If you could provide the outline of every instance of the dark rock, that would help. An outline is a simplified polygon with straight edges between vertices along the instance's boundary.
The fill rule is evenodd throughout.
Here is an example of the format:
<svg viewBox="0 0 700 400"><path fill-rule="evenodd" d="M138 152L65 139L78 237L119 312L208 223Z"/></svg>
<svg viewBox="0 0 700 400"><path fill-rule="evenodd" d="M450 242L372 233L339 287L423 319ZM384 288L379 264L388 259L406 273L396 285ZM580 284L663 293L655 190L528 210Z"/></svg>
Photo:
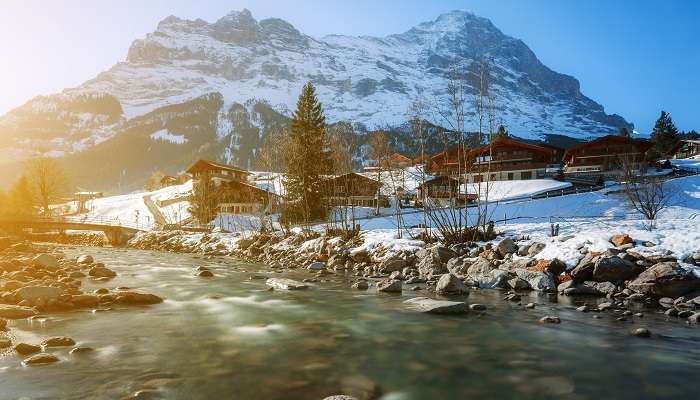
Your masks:
<svg viewBox="0 0 700 400"><path fill-rule="evenodd" d="M149 305L162 303L163 299L158 296L152 294L135 292L125 291L120 291L117 295L115 299L115 303L125 305Z"/></svg>
<svg viewBox="0 0 700 400"><path fill-rule="evenodd" d="M557 324L561 323L561 321L559 317L555 316L544 316L539 320L541 324L542 323L548 323Z"/></svg>
<svg viewBox="0 0 700 400"><path fill-rule="evenodd" d="M402 282L397 280L384 280L386 281L381 281L377 283L377 292L396 293L402 293Z"/></svg>
<svg viewBox="0 0 700 400"><path fill-rule="evenodd" d="M633 335L639 337L648 338L651 336L651 332L646 328L637 328L630 333Z"/></svg>
<svg viewBox="0 0 700 400"><path fill-rule="evenodd" d="M71 346L75 345L75 341L68 337L60 336L52 337L45 340L40 344L45 347L62 347Z"/></svg>
<svg viewBox="0 0 700 400"><path fill-rule="evenodd" d="M533 257L540 253L542 251L543 251L546 246L546 244L537 242L539 243L533 243L529 248L527 254L529 257Z"/></svg>
<svg viewBox="0 0 700 400"><path fill-rule="evenodd" d="M82 255L77 258L77 263L81 265L89 265L93 263L94 261L93 257L89 255Z"/></svg>
<svg viewBox="0 0 700 400"><path fill-rule="evenodd" d="M477 311L484 311L487 309L486 305L482 304L475 303L469 305L470 310Z"/></svg>
<svg viewBox="0 0 700 400"><path fill-rule="evenodd" d="M613 256L609 257L601 257L595 264L593 272L593 280L600 282L614 282L623 281L634 278L640 271L638 266L617 256Z"/></svg>
<svg viewBox="0 0 700 400"><path fill-rule="evenodd" d="M683 268L675 262L663 262L653 266L640 274L638 277L628 284L628 287L634 291L655 297L669 297L676 298L684 295L696 289L700 288L700 280L695 277L693 273Z"/></svg>
<svg viewBox="0 0 700 400"><path fill-rule="evenodd" d="M452 274L445 274L440 277L437 283L436 288L436 293L445 295L456 294L468 294L469 290L465 284L458 278Z"/></svg>
<svg viewBox="0 0 700 400"><path fill-rule="evenodd" d="M369 286L368 282L363 280L364 281L359 281L353 284L352 287L353 288L359 290L366 290L370 287Z"/></svg>
<svg viewBox="0 0 700 400"><path fill-rule="evenodd" d="M88 347L76 347L72 349L71 349L69 353L69 354L74 355L88 353L94 352L95 350L94 348Z"/></svg>
<svg viewBox="0 0 700 400"><path fill-rule="evenodd" d="M12 305L0 304L0 318L9 319L22 319L37 315L37 311L34 309L29 307L17 305Z"/></svg>
<svg viewBox="0 0 700 400"><path fill-rule="evenodd" d="M95 266L89 270L88 275L95 278L113 278L117 276L117 274L113 271L103 266Z"/></svg>
<svg viewBox="0 0 700 400"><path fill-rule="evenodd" d="M24 343L20 343L16 345L15 344L14 349L18 354L23 355L27 355L37 353L41 351L41 347L37 345L33 345Z"/></svg>
<svg viewBox="0 0 700 400"><path fill-rule="evenodd" d="M53 363L60 361L57 357L51 354L43 353L39 353L41 354L36 354L24 360L22 364L29 365L41 365Z"/></svg>
<svg viewBox="0 0 700 400"><path fill-rule="evenodd" d="M206 278L212 277L215 275L209 270L203 270L196 273L196 276Z"/></svg>
<svg viewBox="0 0 700 400"><path fill-rule="evenodd" d="M496 250L501 257L504 257L509 254L515 253L519 250L517 246L511 238L505 238L496 246Z"/></svg>
<svg viewBox="0 0 700 400"><path fill-rule="evenodd" d="M463 302L441 300L437 300L424 297L417 297L404 301L408 308L419 312L437 314L459 314L466 313L468 309L466 304Z"/></svg>

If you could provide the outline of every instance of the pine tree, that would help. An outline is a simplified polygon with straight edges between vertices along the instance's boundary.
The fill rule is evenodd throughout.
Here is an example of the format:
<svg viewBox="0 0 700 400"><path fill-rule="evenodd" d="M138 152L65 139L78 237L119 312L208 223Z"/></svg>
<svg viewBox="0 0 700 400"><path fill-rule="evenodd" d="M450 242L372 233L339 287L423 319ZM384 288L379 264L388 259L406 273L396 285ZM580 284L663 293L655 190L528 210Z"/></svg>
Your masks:
<svg viewBox="0 0 700 400"><path fill-rule="evenodd" d="M661 156L665 156L669 154L678 142L679 138L678 132L669 114L664 111L661 111L661 115L657 120L654 128L651 134L651 140L657 153Z"/></svg>
<svg viewBox="0 0 700 400"><path fill-rule="evenodd" d="M12 215L24 216L31 215L33 212L35 203L34 200L35 197L30 184L29 180L26 176L22 176L13 186L10 190L8 202L9 203Z"/></svg>
<svg viewBox="0 0 700 400"><path fill-rule="evenodd" d="M289 201L298 204L302 215L298 216L305 222L325 217L325 209L322 202L323 190L322 176L328 167L328 148L326 138L326 123L322 106L316 97L314 85L309 82L303 88L297 103L297 108L293 115L286 154L286 165L285 186Z"/></svg>
<svg viewBox="0 0 700 400"><path fill-rule="evenodd" d="M504 125L500 125L496 133L495 138L505 138L509 136L509 134L507 130Z"/></svg>
<svg viewBox="0 0 700 400"><path fill-rule="evenodd" d="M631 135L627 127L620 127L618 132L618 136L629 138L631 137Z"/></svg>

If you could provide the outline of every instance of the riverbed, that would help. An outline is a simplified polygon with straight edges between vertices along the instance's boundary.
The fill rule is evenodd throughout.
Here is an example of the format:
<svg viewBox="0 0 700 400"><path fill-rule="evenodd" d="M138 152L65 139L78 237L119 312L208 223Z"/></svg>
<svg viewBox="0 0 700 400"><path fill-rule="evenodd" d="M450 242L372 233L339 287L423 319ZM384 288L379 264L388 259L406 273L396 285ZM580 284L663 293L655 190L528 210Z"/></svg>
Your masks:
<svg viewBox="0 0 700 400"><path fill-rule="evenodd" d="M265 266L226 257L218 258L123 249L63 248L69 258L88 253L118 273L118 277L106 283L83 282L84 289L125 286L159 295L167 300L155 306L57 314L32 321L13 321L11 329L18 340L35 343L48 336L66 335L96 352L70 356L67 350L51 350L62 362L39 367L23 367L15 354L0 358L0 399L121 399L142 391L144 398L185 399L320 399L333 394L352 394L359 398L406 399L545 399L549 398L588 399L611 398L618 399L695 398L700 356L700 329L686 325L682 319L670 319L654 308L639 308L643 315L619 322L614 314L576 312L583 299L592 303L605 300L568 298L564 296L524 293L520 304L503 300L503 292L492 290L472 290L466 302L486 304L488 310L460 316L436 316L407 311L401 302L411 297L426 295L416 290L397 295L350 290L351 278L338 273L324 276L305 291L269 291L264 280L272 276L302 280L313 275L304 271L274 272ZM212 269L214 278L194 277L193 270L200 265ZM648 327L653 333L651 338L634 337L629 332L638 327ZM560 316L562 324L541 324L538 319L546 315ZM528 302L536 303L534 310L523 307Z"/></svg>

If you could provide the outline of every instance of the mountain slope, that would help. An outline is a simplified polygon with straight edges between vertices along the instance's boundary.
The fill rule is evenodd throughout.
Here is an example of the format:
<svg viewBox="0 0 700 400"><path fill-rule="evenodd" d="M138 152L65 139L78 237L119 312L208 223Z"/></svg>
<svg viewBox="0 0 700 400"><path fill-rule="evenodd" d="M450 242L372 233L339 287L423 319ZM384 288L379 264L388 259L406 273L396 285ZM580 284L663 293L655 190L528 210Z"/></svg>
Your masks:
<svg viewBox="0 0 700 400"><path fill-rule="evenodd" d="M34 154L52 151L52 155L70 155L67 160L97 160L105 148L117 152L136 147L150 148L152 152L165 152L157 158L172 168L193 157L205 154L246 167L250 166L261 139L271 124L284 124L293 109L302 85L313 80L330 121L352 121L359 131L381 127L399 127L406 122L410 104L418 98L437 107L446 101L447 76L452 68L470 72L481 59L488 60L498 119L516 136L537 140L548 134L559 134L581 139L610 133L622 126L632 127L621 116L605 114L603 107L582 94L577 79L549 70L522 41L506 36L488 20L463 11L449 12L400 34L380 38L331 35L320 38L309 37L281 19L255 20L248 10L230 13L214 23L167 17L146 38L134 41L125 60L80 86L56 95L37 98L0 118L0 155L5 159L21 159ZM201 113L205 108L207 115L194 126L179 114ZM141 161L139 176L163 164ZM116 160L110 168L119 170L135 168ZM476 129L475 118L468 117L468 129ZM438 117L431 123L446 126ZM209 146L210 150L202 153L201 146ZM187 141L172 141L183 136ZM472 84L469 95L476 93Z"/></svg>

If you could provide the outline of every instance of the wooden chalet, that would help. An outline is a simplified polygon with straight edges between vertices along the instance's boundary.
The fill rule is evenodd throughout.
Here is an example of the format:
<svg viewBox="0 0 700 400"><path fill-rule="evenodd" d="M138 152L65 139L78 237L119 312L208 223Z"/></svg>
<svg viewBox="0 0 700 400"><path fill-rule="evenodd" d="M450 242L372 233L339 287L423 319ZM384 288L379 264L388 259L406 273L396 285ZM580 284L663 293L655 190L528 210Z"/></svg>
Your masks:
<svg viewBox="0 0 700 400"><path fill-rule="evenodd" d="M681 140L678 145L674 148L672 156L676 159L681 159L693 157L700 155L700 140Z"/></svg>
<svg viewBox="0 0 700 400"><path fill-rule="evenodd" d="M177 185L179 182L178 178L174 176L166 175L161 178L160 183L159 183L161 188Z"/></svg>
<svg viewBox="0 0 700 400"><path fill-rule="evenodd" d="M476 194L460 193L461 182L457 177L446 175L441 175L426 181L417 187L416 198L421 205L427 202L433 204L450 205L462 205L476 200Z"/></svg>
<svg viewBox="0 0 700 400"><path fill-rule="evenodd" d="M243 169L228 165L200 159L187 168L186 172L192 176L193 182L196 185L199 180L206 177L212 181L216 187L225 182L237 181L242 182L246 182L250 173Z"/></svg>
<svg viewBox="0 0 700 400"><path fill-rule="evenodd" d="M380 182L359 173L353 172L342 175L329 177L324 180L324 190L326 194L324 200L328 206L347 206L349 205L361 207L376 207L379 200L380 206L384 207L388 206L388 199L379 193L381 186Z"/></svg>
<svg viewBox="0 0 700 400"><path fill-rule="evenodd" d="M410 158L403 155L399 153L394 153L389 156L387 160L384 160L381 164L382 167L387 168L406 168L412 166L414 162Z"/></svg>
<svg viewBox="0 0 700 400"><path fill-rule="evenodd" d="M615 135L609 135L580 145L566 151L563 158L564 164L564 174L568 176L580 176L613 175L619 174L624 163L630 163L635 169L646 160L648 151L653 147L650 141Z"/></svg>
<svg viewBox="0 0 700 400"><path fill-rule="evenodd" d="M437 154L431 157L431 171L434 175L443 176L461 176L465 183L475 183L485 181L510 180L525 180L541 178L555 174L559 168L563 150L549 145L528 143L503 136L494 139L491 143L472 149L466 150L455 148Z"/></svg>

